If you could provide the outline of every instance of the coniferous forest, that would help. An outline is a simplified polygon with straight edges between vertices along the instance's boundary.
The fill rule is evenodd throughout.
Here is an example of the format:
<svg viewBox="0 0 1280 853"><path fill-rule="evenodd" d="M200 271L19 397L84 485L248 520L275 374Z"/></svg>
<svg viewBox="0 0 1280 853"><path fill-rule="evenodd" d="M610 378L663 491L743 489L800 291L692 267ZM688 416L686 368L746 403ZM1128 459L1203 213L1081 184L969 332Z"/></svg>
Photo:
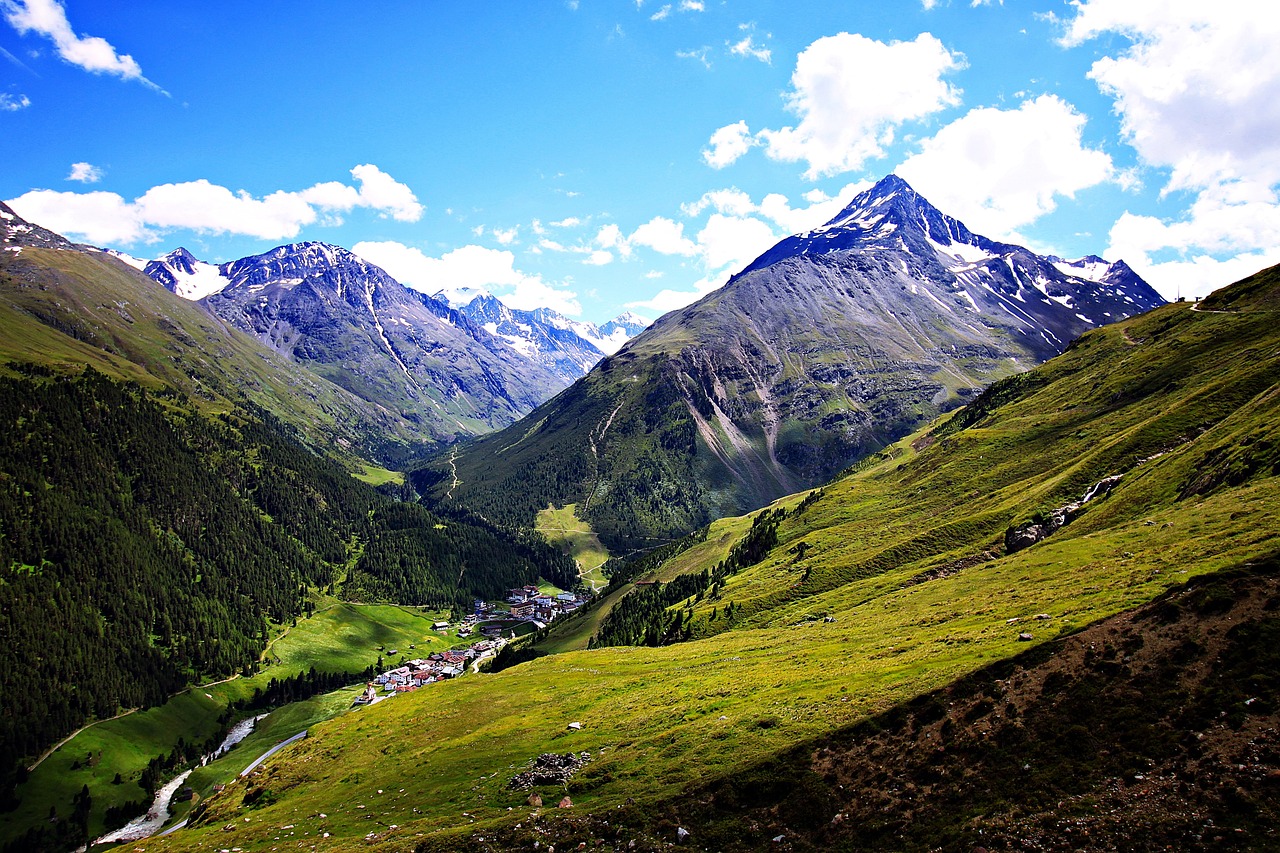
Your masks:
<svg viewBox="0 0 1280 853"><path fill-rule="evenodd" d="M438 517L417 504L397 502L297 444L280 424L261 412L245 410L214 416L199 413L180 392L150 391L88 371L72 379L10 364L11 375L0 379L0 641L8 650L8 664L0 673L0 782L0 800L8 801L27 761L90 719L109 717L123 709L155 705L197 679L253 671L267 640L270 620L278 623L306 611L309 589L328 588L347 598L457 608L542 576L569 587L577 576L572 562L536 539L518 540L475 516Z"/></svg>

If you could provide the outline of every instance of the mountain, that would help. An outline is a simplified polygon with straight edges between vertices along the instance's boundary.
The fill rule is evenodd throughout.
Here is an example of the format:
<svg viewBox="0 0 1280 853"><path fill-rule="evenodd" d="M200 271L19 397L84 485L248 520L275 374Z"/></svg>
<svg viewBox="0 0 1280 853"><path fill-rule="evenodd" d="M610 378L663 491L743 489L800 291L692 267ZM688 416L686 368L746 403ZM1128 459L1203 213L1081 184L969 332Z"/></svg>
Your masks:
<svg viewBox="0 0 1280 853"><path fill-rule="evenodd" d="M1153 850L1275 849L1280 733L1280 536L1280 267L1222 290L1198 306L1170 305L1084 334L1049 363L995 383L963 410L926 425L820 489L788 496L748 517L722 518L653 559L615 567L611 592L564 629L600 632L616 613L647 619L629 600L656 604L655 646L606 647L553 654L492 674L414 693L332 720L202 803L186 828L146 847L169 851L270 848L277 838L324 839L325 849L658 850ZM1009 545L1033 525L1044 535L1024 548Z"/></svg>
<svg viewBox="0 0 1280 853"><path fill-rule="evenodd" d="M0 205L0 363L31 364L59 373L79 373L86 364L110 377L185 394L209 411L223 411L246 403L261 408L293 429L310 446L345 455L353 469L364 459L397 466L423 451L424 441L400 414L360 398L303 369L238 332L200 306L165 291L137 269L100 249L76 244L22 218L6 206Z"/></svg>
<svg viewBox="0 0 1280 853"><path fill-rule="evenodd" d="M144 265L145 273L174 293L192 300L205 299L213 312L297 362L366 399L403 413L429 440L448 441L506 425L582 375L605 354L601 346L616 350L636 326L615 321L604 334L591 324L576 323L548 309L521 311L509 308L491 295L467 291L468 302L455 306L448 301L458 293L442 293L430 298L399 284L382 270L342 248L318 243L302 243L218 265L199 260L183 247Z"/></svg>
<svg viewBox="0 0 1280 853"><path fill-rule="evenodd" d="M524 311L510 308L492 295L479 295L459 309L462 314L489 333L503 340L531 361L542 365L553 372L566 386L589 371L604 355L595 343L579 334L575 324L553 311L543 308L532 311Z"/></svg>
<svg viewBox="0 0 1280 853"><path fill-rule="evenodd" d="M192 300L198 300L224 289L230 283L221 266L196 259L186 248L180 247L163 257L146 263L143 269L144 273L181 297Z"/></svg>
<svg viewBox="0 0 1280 853"><path fill-rule="evenodd" d="M629 311L593 329L589 327L585 331L585 336L590 340L603 352L608 355L615 353L626 341L644 331L648 326L652 325L652 321Z"/></svg>
<svg viewBox="0 0 1280 853"><path fill-rule="evenodd" d="M303 366L368 401L388 407L414 423L422 436L442 442L508 425L565 385L553 371L529 360L452 308L400 284L378 267L339 247L311 242L283 246L218 267L227 284L203 300L216 315Z"/></svg>
<svg viewBox="0 0 1280 853"><path fill-rule="evenodd" d="M785 239L716 291L692 306L666 315L579 381L511 427L473 443L451 460L417 472L415 483L512 523L527 523L545 505L577 503L578 511L614 548L642 547L674 539L714 518L760 506L777 497L819 483L935 416L972 399L992 381L1027 369L1058 353L1083 332L1163 304L1160 296L1123 264L1091 259L1070 263L974 235L962 223L940 212L894 175L855 197L843 211L821 228Z"/></svg>

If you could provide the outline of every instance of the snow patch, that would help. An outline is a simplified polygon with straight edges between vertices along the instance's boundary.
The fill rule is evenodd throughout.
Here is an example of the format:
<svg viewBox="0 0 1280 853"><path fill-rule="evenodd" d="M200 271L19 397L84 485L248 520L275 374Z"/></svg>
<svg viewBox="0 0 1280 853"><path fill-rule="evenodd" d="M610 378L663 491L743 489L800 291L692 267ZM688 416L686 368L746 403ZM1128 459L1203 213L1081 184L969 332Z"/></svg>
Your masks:
<svg viewBox="0 0 1280 853"><path fill-rule="evenodd" d="M954 242L949 245L943 245L926 236L928 241L945 265L948 260L953 264L947 268L953 272L993 259L995 255L976 246L960 242Z"/></svg>
<svg viewBox="0 0 1280 853"><path fill-rule="evenodd" d="M230 281L222 272L220 266L197 260L192 266L193 272L189 274L170 266L169 270L173 275L176 281L174 292L179 296L189 300L195 301L219 292L229 285Z"/></svg>

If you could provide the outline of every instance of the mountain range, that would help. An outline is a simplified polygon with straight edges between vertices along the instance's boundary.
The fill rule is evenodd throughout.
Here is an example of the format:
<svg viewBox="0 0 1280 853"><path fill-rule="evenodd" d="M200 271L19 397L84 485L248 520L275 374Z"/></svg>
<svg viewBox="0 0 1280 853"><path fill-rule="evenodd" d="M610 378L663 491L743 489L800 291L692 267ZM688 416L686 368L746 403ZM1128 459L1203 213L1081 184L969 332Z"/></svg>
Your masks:
<svg viewBox="0 0 1280 853"><path fill-rule="evenodd" d="M1086 333L1048 363L995 382L960 412L933 421L881 450L857 470L745 516L720 519L679 542L613 568L613 583L588 612L553 625L544 640L558 651L442 690L430 688L330 721L198 806L185 830L145 846L168 852L322 842L331 850L450 850L778 851L1275 849L1280 765L1280 538L1279 267L1216 292L1199 305L1173 304ZM623 622L646 628L633 645L564 650L567 635L602 636ZM1027 547L1009 547L1011 536L1040 527Z"/></svg>
<svg viewBox="0 0 1280 853"><path fill-rule="evenodd" d="M643 547L675 538L719 516L743 511L824 480L939 414L973 399L987 384L1045 361L1084 332L1163 304L1163 299L1123 262L1108 263L1094 256L1071 262L975 235L892 174L864 192L824 226L783 240L716 291L685 309L667 314L566 390L505 430L478 439L447 460L415 473L417 485L514 523L526 523L545 505L576 503L579 513L615 548Z"/></svg>
<svg viewBox="0 0 1280 853"><path fill-rule="evenodd" d="M217 265L201 261L183 247L148 263L133 261L149 276L182 297L201 301L216 315L297 362L363 398L398 410L430 440L448 442L509 424L581 375L646 324L634 315L625 315L603 326L572 321L548 309L524 311L509 308L494 296L480 293L462 305L451 306L443 293L432 297L402 285L378 267L343 248L321 243L300 243Z"/></svg>

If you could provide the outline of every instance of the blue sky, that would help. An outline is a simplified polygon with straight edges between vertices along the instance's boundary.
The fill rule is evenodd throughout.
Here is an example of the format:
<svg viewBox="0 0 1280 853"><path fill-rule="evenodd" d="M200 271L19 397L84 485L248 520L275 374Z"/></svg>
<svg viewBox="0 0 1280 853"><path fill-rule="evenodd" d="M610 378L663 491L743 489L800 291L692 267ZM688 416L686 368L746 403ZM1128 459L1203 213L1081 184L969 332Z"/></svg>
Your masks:
<svg viewBox="0 0 1280 853"><path fill-rule="evenodd" d="M25 217L72 237L151 259L183 244L206 261L225 261L297 240L322 240L352 248L420 290L483 287L518 307L546 306L596 322L630 309L652 317L707 293L782 236L822 223L867 184L893 171L976 232L1064 255L1124 258L1167 296L1199 295L1280 260L1280 62L1273 55L1280 25L1256 16L1257 2L1162 0L827 2L746 0L511 0L507 2L237 2L0 0L0 195Z"/></svg>

